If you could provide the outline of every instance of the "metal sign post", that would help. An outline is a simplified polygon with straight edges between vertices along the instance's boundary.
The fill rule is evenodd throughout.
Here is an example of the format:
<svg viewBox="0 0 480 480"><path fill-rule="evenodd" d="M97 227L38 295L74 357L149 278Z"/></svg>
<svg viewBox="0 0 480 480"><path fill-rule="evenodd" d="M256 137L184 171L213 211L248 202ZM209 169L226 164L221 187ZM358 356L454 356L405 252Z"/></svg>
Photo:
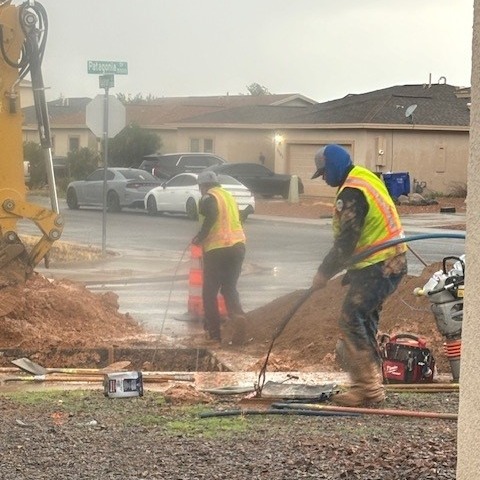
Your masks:
<svg viewBox="0 0 480 480"><path fill-rule="evenodd" d="M100 89L103 83L105 92L104 97L103 129L103 138L104 144L103 148L104 158L104 167L103 190L103 202L102 225L102 257L106 257L106 237L107 203L107 183L108 161L108 125L109 103L109 97L108 93L111 84L114 84L113 75L105 75L99 77ZM111 81L105 81L104 77L111 77Z"/></svg>
<svg viewBox="0 0 480 480"><path fill-rule="evenodd" d="M110 102L109 90L110 88L114 87L114 74L128 74L128 68L127 62L95 61L87 61L87 69L89 74L101 74L99 77L99 87L104 89L103 108L103 120L101 128L99 122L98 97L90 102L87 106L86 112L87 124L94 134L98 137L103 138L104 176L103 179L103 204L102 227L102 256L106 257L106 232L108 201L108 186L107 182L108 170L108 139L116 135L125 125L125 108L118 99L114 98L115 101ZM109 128L111 122L109 117L110 107L110 103L114 105L116 114L115 123Z"/></svg>

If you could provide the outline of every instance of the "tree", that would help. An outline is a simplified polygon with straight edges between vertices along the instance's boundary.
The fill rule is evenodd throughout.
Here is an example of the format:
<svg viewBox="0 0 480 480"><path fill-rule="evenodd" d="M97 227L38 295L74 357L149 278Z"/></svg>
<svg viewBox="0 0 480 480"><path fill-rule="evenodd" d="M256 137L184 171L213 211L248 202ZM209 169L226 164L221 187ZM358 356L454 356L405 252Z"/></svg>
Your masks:
<svg viewBox="0 0 480 480"><path fill-rule="evenodd" d="M267 87L261 85L257 83L252 83L246 87L250 95L254 96L267 95L271 95L271 94L267 88Z"/></svg>
<svg viewBox="0 0 480 480"><path fill-rule="evenodd" d="M129 92L128 94L122 93L118 93L116 96L118 100L119 100L124 104L143 104L152 102L159 98L153 94L149 94L144 97L140 92L133 96Z"/></svg>
<svg viewBox="0 0 480 480"><path fill-rule="evenodd" d="M139 167L143 156L157 152L161 146L161 141L157 134L148 131L135 124L131 124L126 127L117 135L112 139L109 140L109 163L111 166L124 167Z"/></svg>
<svg viewBox="0 0 480 480"><path fill-rule="evenodd" d="M30 181L29 185L33 188L37 187L41 187L45 185L47 181L46 168L44 158L44 153L42 147L38 143L30 141L31 142L25 142L23 146L24 158L25 161L29 161L30 165Z"/></svg>
<svg viewBox="0 0 480 480"><path fill-rule="evenodd" d="M75 150L68 153L67 158L68 177L77 180L82 180L84 179L97 168L100 162L100 157L98 153L86 147L84 147L79 150Z"/></svg>

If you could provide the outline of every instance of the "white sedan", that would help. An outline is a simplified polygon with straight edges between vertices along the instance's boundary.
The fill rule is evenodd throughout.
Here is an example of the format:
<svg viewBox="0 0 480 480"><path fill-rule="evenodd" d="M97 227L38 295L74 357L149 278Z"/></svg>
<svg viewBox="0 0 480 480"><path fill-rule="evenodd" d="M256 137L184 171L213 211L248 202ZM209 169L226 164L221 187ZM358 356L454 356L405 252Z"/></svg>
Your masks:
<svg viewBox="0 0 480 480"><path fill-rule="evenodd" d="M198 205L201 195L197 180L198 175L193 173L183 173L175 176L164 183L160 186L154 188L147 193L144 200L145 207L149 215L155 215L159 213L181 213L186 214L188 218L194 220L198 219ZM233 195L238 205L242 221L246 220L249 214L254 213L255 207L255 200L253 195L250 190L241 183L228 175L218 175L219 182L222 186Z"/></svg>

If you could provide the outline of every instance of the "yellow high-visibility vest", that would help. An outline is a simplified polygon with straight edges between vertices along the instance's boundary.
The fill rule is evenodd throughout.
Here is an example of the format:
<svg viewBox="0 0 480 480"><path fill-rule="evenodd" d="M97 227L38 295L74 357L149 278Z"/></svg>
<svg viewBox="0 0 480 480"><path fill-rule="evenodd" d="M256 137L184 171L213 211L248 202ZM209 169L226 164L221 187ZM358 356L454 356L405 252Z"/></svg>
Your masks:
<svg viewBox="0 0 480 480"><path fill-rule="evenodd" d="M203 247L204 251L209 251L214 249L232 246L240 242L245 243L246 239L239 216L239 212L237 204L231 193L220 187L214 187L207 192L217 200L218 210L218 216L207 237L203 243Z"/></svg>
<svg viewBox="0 0 480 480"><path fill-rule="evenodd" d="M370 248L391 240L404 237L404 233L398 213L391 197L383 181L371 171L363 167L355 166L350 172L346 180L337 193L337 199L343 188L357 188L363 192L368 203L369 208L361 234L354 251L354 256ZM407 250L406 244L402 243L376 252L349 268L354 269L360 269L395 256ZM335 208L333 220L334 237L338 235L340 227L339 221L340 213Z"/></svg>

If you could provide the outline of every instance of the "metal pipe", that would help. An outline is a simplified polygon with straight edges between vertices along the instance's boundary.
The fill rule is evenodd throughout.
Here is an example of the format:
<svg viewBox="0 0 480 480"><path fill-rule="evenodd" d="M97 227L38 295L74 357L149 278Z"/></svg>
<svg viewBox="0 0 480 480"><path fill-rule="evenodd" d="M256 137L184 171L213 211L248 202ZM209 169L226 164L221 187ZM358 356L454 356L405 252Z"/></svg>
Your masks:
<svg viewBox="0 0 480 480"><path fill-rule="evenodd" d="M419 383L417 384L388 384L384 385L387 390L412 390L414 391L419 389L428 390L459 390L459 383L429 383L431 384L423 383Z"/></svg>
<svg viewBox="0 0 480 480"><path fill-rule="evenodd" d="M458 414L422 411L401 410L385 409L377 409L357 407L346 407L330 405L310 404L294 404L274 403L271 408L288 409L301 409L318 410L330 412L356 413L367 414L393 416L397 416L423 418L433 418L449 420L458 420Z"/></svg>
<svg viewBox="0 0 480 480"><path fill-rule="evenodd" d="M103 376L95 375L77 375L73 374L65 375L50 374L50 375L23 376L5 377L0 377L0 382L12 382L16 381L25 382L98 382L103 382ZM145 383L163 383L171 381L182 381L191 382L194 380L187 377L172 375L142 375L143 381Z"/></svg>

